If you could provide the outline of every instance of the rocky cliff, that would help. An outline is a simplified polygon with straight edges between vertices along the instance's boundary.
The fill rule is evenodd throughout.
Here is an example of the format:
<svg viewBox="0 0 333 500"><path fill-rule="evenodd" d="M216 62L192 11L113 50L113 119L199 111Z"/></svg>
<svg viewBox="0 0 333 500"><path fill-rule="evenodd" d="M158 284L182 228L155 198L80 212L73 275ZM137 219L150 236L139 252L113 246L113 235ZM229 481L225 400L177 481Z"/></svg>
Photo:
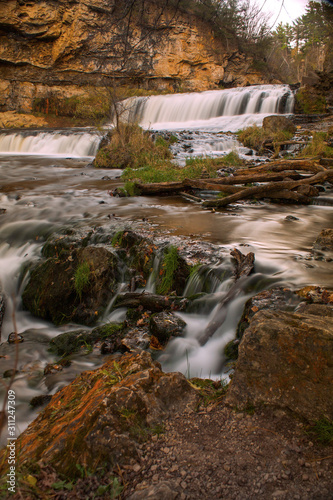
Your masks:
<svg viewBox="0 0 333 500"><path fill-rule="evenodd" d="M116 79L140 87L162 91L185 90L204 90L216 87L220 84L244 85L264 82L263 77L251 69L251 59L239 52L236 46L230 41L223 42L215 37L209 25L195 16L171 9L162 11L160 3L150 0L148 13L143 24L138 12L133 12L131 19L123 15L123 6L112 0L51 0L47 1L33 0L9 0L1 3L0 22L0 110L17 110L21 112L31 112L35 100L47 98L51 96L61 99L88 93L92 86L106 86ZM124 39L124 32L129 36Z"/></svg>

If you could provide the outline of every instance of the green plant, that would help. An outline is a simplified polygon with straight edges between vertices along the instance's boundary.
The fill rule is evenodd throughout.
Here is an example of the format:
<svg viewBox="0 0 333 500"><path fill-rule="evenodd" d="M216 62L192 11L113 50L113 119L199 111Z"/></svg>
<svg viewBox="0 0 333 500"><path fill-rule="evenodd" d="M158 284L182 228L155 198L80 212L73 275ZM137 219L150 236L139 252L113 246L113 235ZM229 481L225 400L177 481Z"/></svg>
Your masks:
<svg viewBox="0 0 333 500"><path fill-rule="evenodd" d="M327 145L327 141L329 138L328 134L323 132L314 132L311 142L299 153L298 157L310 157L317 156L329 158L333 158L333 148Z"/></svg>
<svg viewBox="0 0 333 500"><path fill-rule="evenodd" d="M162 278L159 284L157 289L157 293L161 295L165 295L172 291L172 287L174 280L174 273L176 272L178 265L178 251L176 247L171 246L166 249L163 259L162 267L160 271L161 278Z"/></svg>
<svg viewBox="0 0 333 500"><path fill-rule="evenodd" d="M249 148L254 149L260 153L264 151L266 142L268 144L272 144L275 150L275 154L277 152L279 147L277 143L283 142L289 140L293 135L293 133L287 131L279 130L275 132L271 130L265 129L256 125L254 125L239 131L237 134L239 141Z"/></svg>
<svg viewBox="0 0 333 500"><path fill-rule="evenodd" d="M328 444L333 444L333 421L331 421L326 418L323 418L314 423L314 425L308 430L309 434L314 436L317 440L323 444L330 445Z"/></svg>
<svg viewBox="0 0 333 500"><path fill-rule="evenodd" d="M82 293L86 287L89 283L90 279L90 267L89 262L85 261L79 265L75 272L74 279L74 286L75 290L81 301L82 297Z"/></svg>

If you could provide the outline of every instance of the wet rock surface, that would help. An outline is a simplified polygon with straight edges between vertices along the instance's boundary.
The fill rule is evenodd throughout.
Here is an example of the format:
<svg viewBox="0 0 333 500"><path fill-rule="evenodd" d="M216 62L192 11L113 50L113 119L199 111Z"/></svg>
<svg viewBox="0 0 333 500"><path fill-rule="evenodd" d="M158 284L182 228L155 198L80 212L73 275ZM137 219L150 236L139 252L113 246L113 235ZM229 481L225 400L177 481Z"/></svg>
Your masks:
<svg viewBox="0 0 333 500"><path fill-rule="evenodd" d="M157 313L151 316L149 324L150 331L153 336L157 338L157 339L161 345L165 345L169 341L171 337L181 336L183 331L187 324L180 318L171 313L161 312L163 313Z"/></svg>

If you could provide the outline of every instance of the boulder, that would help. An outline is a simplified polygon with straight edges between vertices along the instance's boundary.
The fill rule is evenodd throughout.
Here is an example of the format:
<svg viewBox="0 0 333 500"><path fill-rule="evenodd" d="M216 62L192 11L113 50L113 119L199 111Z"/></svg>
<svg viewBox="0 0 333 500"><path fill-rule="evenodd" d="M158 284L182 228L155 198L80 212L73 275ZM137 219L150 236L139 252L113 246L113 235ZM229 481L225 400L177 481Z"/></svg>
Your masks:
<svg viewBox="0 0 333 500"><path fill-rule="evenodd" d="M118 350L124 350L124 346L122 345L121 340L124 334L124 328L123 324L109 323L102 326L94 328L92 331L80 330L65 332L53 338L50 342L50 351L60 356L66 356L76 352L83 348L90 348L98 341L103 341L103 346L106 342L109 348L108 353L116 352Z"/></svg>
<svg viewBox="0 0 333 500"><path fill-rule="evenodd" d="M253 405L264 404L287 408L311 422L324 418L333 420L333 319L330 315L326 316L320 316L308 313L300 314L283 311L261 310L250 321L250 325L245 332L239 347L239 355L234 375L227 396L226 403L243 409L249 404Z"/></svg>
<svg viewBox="0 0 333 500"><path fill-rule="evenodd" d="M153 362L147 351L136 355L126 354L116 360L111 359L97 370L83 373L69 385L57 392L49 403L18 439L17 446L20 451L20 465L28 461L51 463L56 470L72 477L78 474L77 464L94 472L99 467L111 468L128 463L139 455L137 448L140 442L154 433L154 428L161 425L168 416L184 410L186 406L197 405L197 392L181 373L162 373L159 363ZM6 452L3 449L2 458Z"/></svg>
<svg viewBox="0 0 333 500"><path fill-rule="evenodd" d="M280 115L271 115L273 116L268 116L264 118L263 123L263 129L269 131L273 132L284 131L289 132L293 134L296 132L296 127L292 121L284 116Z"/></svg>
<svg viewBox="0 0 333 500"><path fill-rule="evenodd" d="M56 324L61 324L73 321L81 324L92 325L102 313L116 291L120 275L117 257L104 248L90 246L85 248L75 249L70 253L65 252L57 257L51 257L31 271L30 279L22 295L23 306L36 316L49 320Z"/></svg>
<svg viewBox="0 0 333 500"><path fill-rule="evenodd" d="M149 324L150 332L158 341L162 346L166 345L170 338L173 337L181 336L185 327L186 327L186 323L180 318L176 316L172 313L164 312L160 312L162 313L157 313L151 316Z"/></svg>

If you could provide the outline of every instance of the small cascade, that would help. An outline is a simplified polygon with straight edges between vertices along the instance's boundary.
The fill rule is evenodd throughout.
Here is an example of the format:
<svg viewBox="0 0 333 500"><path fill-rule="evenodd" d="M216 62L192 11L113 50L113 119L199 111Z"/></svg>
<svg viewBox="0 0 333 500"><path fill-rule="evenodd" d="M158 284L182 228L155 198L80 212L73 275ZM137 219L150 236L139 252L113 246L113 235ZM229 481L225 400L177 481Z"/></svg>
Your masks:
<svg viewBox="0 0 333 500"><path fill-rule="evenodd" d="M9 154L49 156L72 157L70 158L81 157L88 157L93 156L97 153L98 146L102 137L94 132L70 130L70 133L63 131L34 131L4 132L0 134L0 155Z"/></svg>
<svg viewBox="0 0 333 500"><path fill-rule="evenodd" d="M251 122L260 124L264 116L271 114L289 114L293 112L294 96L288 85L259 85L248 87L242 87L224 90L209 91L198 93L178 94L170 95L133 98L130 104L130 119L138 122L144 127L149 127L153 129L199 128L204 129L226 131L234 131Z"/></svg>

